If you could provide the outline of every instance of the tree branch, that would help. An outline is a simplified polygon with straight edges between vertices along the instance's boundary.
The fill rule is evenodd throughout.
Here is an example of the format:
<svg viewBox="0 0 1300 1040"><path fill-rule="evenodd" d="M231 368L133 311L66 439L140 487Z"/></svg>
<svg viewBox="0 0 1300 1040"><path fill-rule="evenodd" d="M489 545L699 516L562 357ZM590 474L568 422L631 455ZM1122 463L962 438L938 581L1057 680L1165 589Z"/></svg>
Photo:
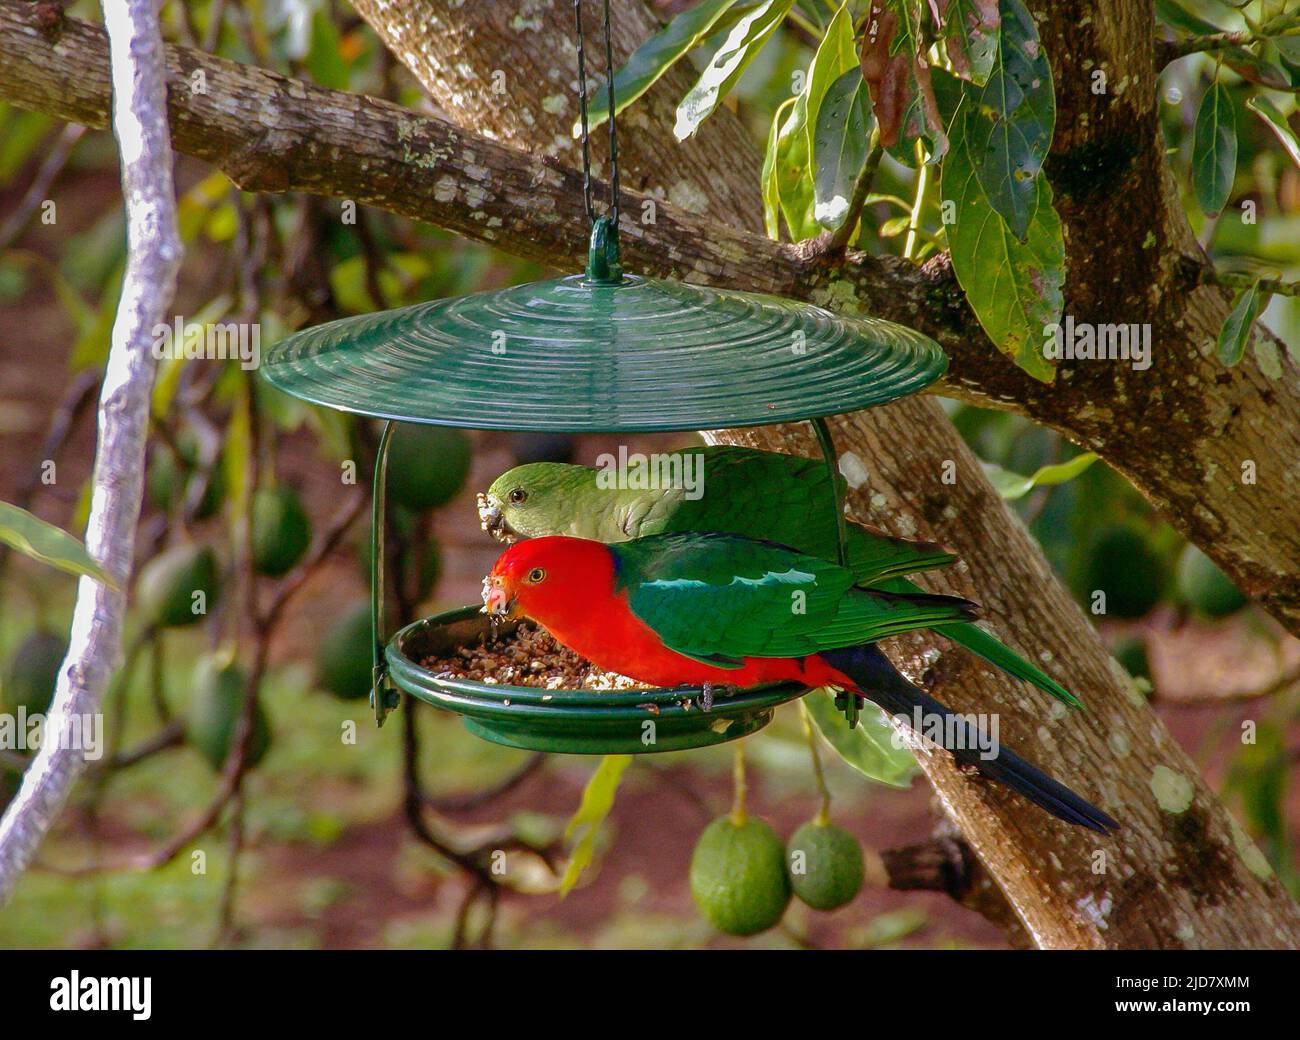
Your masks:
<svg viewBox="0 0 1300 1040"><path fill-rule="evenodd" d="M150 352L153 327L165 317L183 252L176 227L171 150L167 123L162 40L153 0L104 0L113 91L113 123L120 150L128 236L128 258L100 400L98 445L93 476L93 494L85 541L88 552L117 582L114 588L84 577L79 582L68 653L61 669L42 746L26 772L21 787L0 822L0 905L6 901L87 763L73 729L100 712L101 701L122 650L122 631L142 487L150 398L156 367Z"/></svg>

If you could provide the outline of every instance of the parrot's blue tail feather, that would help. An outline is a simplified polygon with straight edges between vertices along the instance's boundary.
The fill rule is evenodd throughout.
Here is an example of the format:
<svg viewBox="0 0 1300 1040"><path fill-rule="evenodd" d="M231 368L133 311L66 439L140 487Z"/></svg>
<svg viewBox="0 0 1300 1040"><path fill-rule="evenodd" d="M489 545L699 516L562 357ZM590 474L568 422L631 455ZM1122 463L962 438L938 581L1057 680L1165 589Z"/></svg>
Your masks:
<svg viewBox="0 0 1300 1040"><path fill-rule="evenodd" d="M974 767L982 774L1001 782L1059 818L1106 835L1121 826L1117 821L1030 763L1007 750L998 748L992 758L984 758L980 749L988 747L988 742L978 726L954 712L915 686L900 673L874 643L822 652L821 656L837 670L855 681L857 690L890 713L912 723L917 709L929 720L934 720L938 733L955 734L956 738L944 744L960 763Z"/></svg>

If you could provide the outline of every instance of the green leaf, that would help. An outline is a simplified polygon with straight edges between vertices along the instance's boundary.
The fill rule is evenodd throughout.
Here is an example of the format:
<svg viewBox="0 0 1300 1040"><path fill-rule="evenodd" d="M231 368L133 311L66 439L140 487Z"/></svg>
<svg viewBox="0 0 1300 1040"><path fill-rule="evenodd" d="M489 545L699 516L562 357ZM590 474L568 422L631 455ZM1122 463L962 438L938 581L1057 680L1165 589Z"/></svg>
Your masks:
<svg viewBox="0 0 1300 1040"><path fill-rule="evenodd" d="M237 523L242 525L253 490L249 485L249 462L253 456L252 384L246 381L240 388L230 415L221 444L221 455L215 463L222 468L226 483L226 492L231 514Z"/></svg>
<svg viewBox="0 0 1300 1040"><path fill-rule="evenodd" d="M337 90L347 90L349 86L349 63L343 58L340 34L334 20L326 10L318 10L312 20L311 41L304 62L313 79L321 86Z"/></svg>
<svg viewBox="0 0 1300 1040"><path fill-rule="evenodd" d="M1004 500L1017 500L1036 487L1063 484L1073 479L1090 467L1099 457L1094 453L1084 452L1062 463L1043 466L1030 476L1024 476L991 463L981 463L992 485Z"/></svg>
<svg viewBox="0 0 1300 1040"><path fill-rule="evenodd" d="M1258 279L1253 284L1241 292L1220 331L1217 340L1218 355L1223 364L1229 367L1233 366L1241 360L1253 326L1262 308L1262 301Z"/></svg>
<svg viewBox="0 0 1300 1040"><path fill-rule="evenodd" d="M868 156L870 130L873 123L869 94L859 66L855 64L834 81L823 99L818 113L813 140L815 218L821 226L834 231L846 220L856 184Z"/></svg>
<svg viewBox="0 0 1300 1040"><path fill-rule="evenodd" d="M564 896L572 889L593 859L596 832L612 808L617 790L624 772L633 759L630 755L606 755L587 783L578 809L568 823L565 834L566 838L579 837L559 885L558 892Z"/></svg>
<svg viewBox="0 0 1300 1040"><path fill-rule="evenodd" d="M955 274L984 330L999 349L1012 356L1020 367L1036 378L1048 383L1054 376L1054 369L1042 351L1045 327L1057 323L1063 310L1062 286L1065 278L1065 253L1061 223L1052 205L1052 191L1045 177L1037 179L1038 193L1023 242L1019 241L984 193L976 175L965 130L967 102L962 103L951 128L952 145L942 168L942 193L945 207L952 202L955 221L945 226Z"/></svg>
<svg viewBox="0 0 1300 1040"><path fill-rule="evenodd" d="M1212 35L1222 32L1222 29L1190 12L1175 0L1156 0L1155 7L1157 18L1167 25L1193 35Z"/></svg>
<svg viewBox="0 0 1300 1040"><path fill-rule="evenodd" d="M29 557L71 574L90 577L112 588L119 588L117 582L92 559L81 542L61 529L12 504L0 502L0 541Z"/></svg>
<svg viewBox="0 0 1300 1040"><path fill-rule="evenodd" d="M736 23L696 83L678 106L674 131L677 140L684 140L693 135L740 78L745 70L790 11L795 0L765 0Z"/></svg>
<svg viewBox="0 0 1300 1040"><path fill-rule="evenodd" d="M1278 139L1284 149L1296 165L1300 167L1300 142L1290 127L1285 116L1274 106L1270 100L1262 95L1254 95L1246 103L1246 107L1253 111L1263 119Z"/></svg>
<svg viewBox="0 0 1300 1040"><path fill-rule="evenodd" d="M834 694L823 688L810 692L803 701L824 740L850 766L870 779L897 788L908 788L918 767L911 751L905 747L895 747L893 740L895 730L882 713L869 709L860 714L857 726L850 729L847 721L834 703Z"/></svg>
<svg viewBox="0 0 1300 1040"><path fill-rule="evenodd" d="M810 65L804 86L778 135L775 167L776 189L788 229L793 240L797 241L816 236L823 230L816 217L813 151L815 121L825 95L842 74L857 65L852 23L846 6L841 6L833 17Z"/></svg>
<svg viewBox="0 0 1300 1040"><path fill-rule="evenodd" d="M774 165L772 173L776 198L792 241L799 241L815 236L822 231L815 217L816 204L811 170L812 164L805 127L803 99L801 94L796 99L777 136Z"/></svg>
<svg viewBox="0 0 1300 1040"><path fill-rule="evenodd" d="M1236 73L1251 82L1277 90L1292 91L1294 87L1289 76L1280 68L1244 47L1231 47L1222 52L1223 62Z"/></svg>
<svg viewBox="0 0 1300 1040"><path fill-rule="evenodd" d="M761 175L762 195L764 206L765 231L772 240L779 240L781 208L777 165L780 160L780 149L783 129L788 116L788 111L796 102L797 98L791 97L781 104L775 112L769 132L764 162Z"/></svg>
<svg viewBox="0 0 1300 1040"><path fill-rule="evenodd" d="M647 91L676 61L701 42L724 14L735 4L738 0L706 0L698 5L676 16L661 30L638 48L614 77L616 115ZM588 105L589 126L594 128L608 118L607 91L602 86L593 93ZM575 122L573 133L575 138L581 135L581 122Z"/></svg>
<svg viewBox="0 0 1300 1040"><path fill-rule="evenodd" d="M939 0L943 19L941 37L945 42L947 53L953 69L960 78L978 85L986 83L996 63L998 52L1001 19L997 0Z"/></svg>
<svg viewBox="0 0 1300 1040"><path fill-rule="evenodd" d="M1055 105L1051 68L1041 47L1035 23L1021 0L1000 0L1001 30L994 68L984 87L967 87L966 130L969 149L979 181L993 208L1003 216L1018 242L1025 243L1031 219L1038 206L1037 182L1054 133Z"/></svg>
<svg viewBox="0 0 1300 1040"><path fill-rule="evenodd" d="M1192 180L1198 203L1205 214L1213 216L1221 212L1230 195L1235 174L1237 155L1237 139L1233 109L1229 91L1217 81L1207 89L1198 110L1193 131L1192 158Z"/></svg>

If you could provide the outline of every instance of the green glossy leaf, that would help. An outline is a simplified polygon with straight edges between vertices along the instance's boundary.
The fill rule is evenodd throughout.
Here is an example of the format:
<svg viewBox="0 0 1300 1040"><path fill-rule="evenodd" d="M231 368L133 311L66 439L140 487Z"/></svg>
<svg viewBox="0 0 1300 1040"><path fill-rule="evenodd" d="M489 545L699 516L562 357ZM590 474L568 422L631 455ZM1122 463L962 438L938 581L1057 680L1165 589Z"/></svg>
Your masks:
<svg viewBox="0 0 1300 1040"><path fill-rule="evenodd" d="M1248 81L1273 89L1289 91L1293 89L1291 78L1280 68L1244 47L1231 47L1222 52L1223 63Z"/></svg>
<svg viewBox="0 0 1300 1040"><path fill-rule="evenodd" d="M884 238L894 237L907 231L911 224L911 218L910 213L890 218L879 225L877 233L879 237Z"/></svg>
<svg viewBox="0 0 1300 1040"><path fill-rule="evenodd" d="M841 6L833 18L809 67L803 90L798 96L778 134L774 170L777 195L791 238L796 241L813 237L823 230L817 219L813 158L815 121L825 95L842 74L857 65L852 23L846 6Z"/></svg>
<svg viewBox="0 0 1300 1040"><path fill-rule="evenodd" d="M29 557L74 575L91 577L112 588L119 587L112 577L90 557L82 543L61 529L12 504L0 502L0 542Z"/></svg>
<svg viewBox="0 0 1300 1040"><path fill-rule="evenodd" d="M966 126L968 148L980 185L994 209L1003 216L1018 242L1025 243L1031 219L1038 206L1038 180L1054 133L1055 105L1051 68L1041 47L1035 23L1021 0L1000 0L1001 28L995 65L986 85L967 89Z"/></svg>
<svg viewBox="0 0 1300 1040"><path fill-rule="evenodd" d="M790 11L794 0L766 0L740 19L731 30L696 83L678 106L674 131L677 140L684 140L693 135L740 78L745 70Z"/></svg>
<svg viewBox="0 0 1300 1040"><path fill-rule="evenodd" d="M777 202L792 240L799 241L815 236L822 230L816 219L814 186L811 174L812 162L803 117L805 109L800 103L804 98L801 94L795 101L777 136L773 174Z"/></svg>
<svg viewBox="0 0 1300 1040"><path fill-rule="evenodd" d="M1300 142L1290 127L1285 116L1263 95L1252 96L1245 105L1262 118L1277 138L1286 152L1297 166L1300 166Z"/></svg>
<svg viewBox="0 0 1300 1040"><path fill-rule="evenodd" d="M1197 201L1204 213L1213 216L1221 212L1229 199L1235 174L1237 155L1237 138L1232 103L1228 90L1217 81L1207 89L1198 110L1193 131L1192 158L1192 179Z"/></svg>
<svg viewBox="0 0 1300 1040"><path fill-rule="evenodd" d="M1240 293L1217 338L1218 355L1223 364L1230 367L1238 363L1242 358L1254 324L1262 308L1262 300L1258 280Z"/></svg>
<svg viewBox="0 0 1300 1040"><path fill-rule="evenodd" d="M997 0L940 0L939 7L943 18L941 35L954 70L959 77L978 85L986 83L997 62L1001 19Z"/></svg>
<svg viewBox="0 0 1300 1040"><path fill-rule="evenodd" d="M1052 205L1052 191L1046 178L1038 178L1037 204L1031 214L1024 242L1019 241L985 195L970 157L965 127L966 102L953 120L951 148L942 168L942 193L945 205L952 203L955 220L945 226L955 274L984 330L1000 350L1011 355L1019 366L1039 380L1052 381L1055 370L1043 353L1044 327L1058 323L1063 307L1062 287L1065 276L1065 253L1061 223Z"/></svg>
<svg viewBox="0 0 1300 1040"><path fill-rule="evenodd" d="M777 173L783 129L797 98L790 97L776 109L769 132L761 178L765 226L768 236L774 240L779 240L781 211L779 184Z"/></svg>
<svg viewBox="0 0 1300 1040"><path fill-rule="evenodd" d="M313 16L310 46L304 62L313 79L322 86L337 90L348 90L350 77L349 66L342 53L340 34L334 20L326 10L320 10Z"/></svg>
<svg viewBox="0 0 1300 1040"><path fill-rule="evenodd" d="M1190 12L1182 5L1174 0L1156 0L1155 7L1157 18L1165 24L1193 35L1211 35L1223 32L1221 28Z"/></svg>
<svg viewBox="0 0 1300 1040"><path fill-rule="evenodd" d="M616 115L641 96L679 59L703 40L737 0L706 0L696 6L674 17L667 25L638 48L614 77ZM607 92L603 85L594 91L588 105L589 126L594 127L608 118ZM573 133L575 138L581 134L581 122L575 122Z"/></svg>
<svg viewBox="0 0 1300 1040"><path fill-rule="evenodd" d="M855 64L835 80L827 91L819 109L813 140L815 218L822 227L837 229L846 219L856 183L868 157L870 129L873 123L869 94L859 66Z"/></svg>
<svg viewBox="0 0 1300 1040"><path fill-rule="evenodd" d="M565 834L567 840L577 836L578 839L559 885L559 894L566 895L579 880L582 873L590 864L594 855L595 839L598 829L613 807L615 796L624 772L633 759L630 755L606 755L587 783L578 809L568 823Z"/></svg>
<svg viewBox="0 0 1300 1040"><path fill-rule="evenodd" d="M895 747L893 741L894 729L882 713L869 706L860 715L857 726L850 730L847 720L834 704L834 695L824 688L810 692L803 701L824 740L847 764L870 779L897 788L908 788L918 768L913 753L905 747Z"/></svg>
<svg viewBox="0 0 1300 1040"><path fill-rule="evenodd" d="M1091 466L1099 457L1094 453L1084 452L1062 463L1043 466L1029 477L1003 468L992 463L982 463L987 477L1004 500L1018 500L1036 487L1062 484L1072 480Z"/></svg>

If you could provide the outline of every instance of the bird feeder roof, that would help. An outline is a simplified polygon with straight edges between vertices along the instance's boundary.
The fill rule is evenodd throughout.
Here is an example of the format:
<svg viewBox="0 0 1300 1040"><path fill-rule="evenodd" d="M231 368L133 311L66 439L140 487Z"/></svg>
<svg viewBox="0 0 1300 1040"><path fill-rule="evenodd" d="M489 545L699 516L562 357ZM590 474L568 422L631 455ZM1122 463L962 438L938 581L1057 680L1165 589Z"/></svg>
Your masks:
<svg viewBox="0 0 1300 1040"><path fill-rule="evenodd" d="M876 318L839 316L818 307L774 296L627 275L612 283L596 283L583 274L333 321L290 335L266 353L262 372L271 383L291 395L346 412L401 421L517 431L590 432L680 431L779 423L858 410L919 391L941 377L947 357L933 340L906 327Z"/></svg>

